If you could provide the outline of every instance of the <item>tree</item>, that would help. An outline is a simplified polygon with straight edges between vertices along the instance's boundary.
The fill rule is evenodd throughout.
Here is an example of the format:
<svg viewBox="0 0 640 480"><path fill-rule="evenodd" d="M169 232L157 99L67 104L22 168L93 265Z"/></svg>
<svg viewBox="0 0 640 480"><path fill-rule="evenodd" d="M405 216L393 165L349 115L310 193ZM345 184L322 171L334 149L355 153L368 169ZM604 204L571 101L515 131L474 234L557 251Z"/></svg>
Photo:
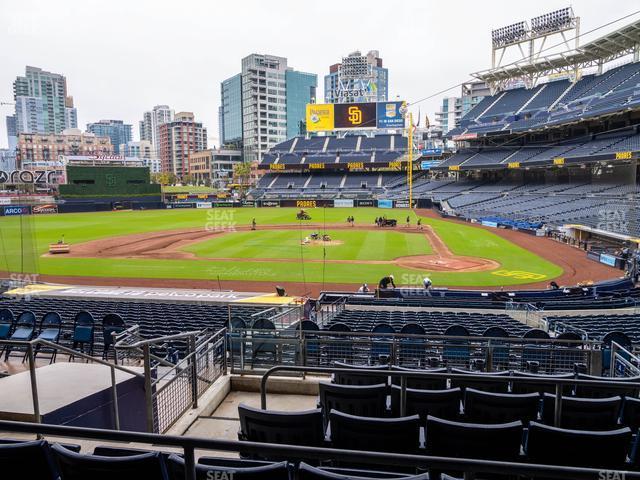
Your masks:
<svg viewBox="0 0 640 480"><path fill-rule="evenodd" d="M239 185L240 196L244 197L248 188L250 182L251 170L251 164L247 162L240 162L235 164L233 168L233 175L234 183Z"/></svg>

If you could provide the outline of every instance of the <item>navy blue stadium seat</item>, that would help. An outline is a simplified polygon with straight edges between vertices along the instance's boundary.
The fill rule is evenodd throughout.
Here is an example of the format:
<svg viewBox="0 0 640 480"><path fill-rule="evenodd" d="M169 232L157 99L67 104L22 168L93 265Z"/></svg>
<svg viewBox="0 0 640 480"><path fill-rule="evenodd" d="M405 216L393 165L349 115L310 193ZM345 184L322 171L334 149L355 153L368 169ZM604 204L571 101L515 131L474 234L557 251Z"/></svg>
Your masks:
<svg viewBox="0 0 640 480"><path fill-rule="evenodd" d="M406 389L406 415L419 415L423 424L429 415L450 420L458 420L460 417L460 410L462 398L462 390L459 388L441 390L426 390ZM400 402L401 390L399 386L393 385L391 389L391 412L392 416L396 417L400 416Z"/></svg>
<svg viewBox="0 0 640 480"><path fill-rule="evenodd" d="M630 428L633 433L637 433L640 426L640 399L638 398L625 397L623 401L622 412L620 418L620 422L622 426L626 426Z"/></svg>
<svg viewBox="0 0 640 480"><path fill-rule="evenodd" d="M492 370L506 368L509 366L510 356L510 344L507 342L502 342L495 339L500 338L509 338L509 333L504 328L497 326L493 326L487 328L482 335L483 337L492 339L490 340L492 351Z"/></svg>
<svg viewBox="0 0 640 480"><path fill-rule="evenodd" d="M325 350L329 364L335 361L343 361L347 362L352 360L353 354L353 346L348 336L340 335L339 336L331 337L325 347ZM328 331L335 332L345 332L343 333L351 332L351 328L343 323L339 322L331 325Z"/></svg>
<svg viewBox="0 0 640 480"><path fill-rule="evenodd" d="M632 349L632 342L628 335L620 331L612 331L604 335L602 339L603 349L603 371L608 371L612 368L611 361L612 350L611 347L612 342L614 342L626 349ZM620 352L620 355L627 360L630 358L624 352Z"/></svg>
<svg viewBox="0 0 640 480"><path fill-rule="evenodd" d="M531 422L528 431L525 447L526 458L528 462L549 465L557 465L598 468L619 469L624 468L627 452L631 439L631 431L628 427L607 431L591 431L564 429L545 425L535 422Z"/></svg>
<svg viewBox="0 0 640 480"><path fill-rule="evenodd" d="M240 423L239 439L246 441L322 447L324 440L324 433L322 417L322 411L318 409L295 412L283 412L257 409L241 404L238 407ZM272 458L268 455L250 455L251 458L270 460L283 460L285 459ZM244 456L248 455L240 453Z"/></svg>
<svg viewBox="0 0 640 480"><path fill-rule="evenodd" d="M516 393L520 394L537 392L541 394L545 392L555 394L556 390L556 386L552 383L545 384L529 383L525 381L512 382L512 393ZM514 376L521 378L543 379L547 379L551 381L555 379L572 379L575 375L571 373L547 375L543 374L535 374L527 372L514 372ZM563 387L563 395L571 395L573 391L573 385L570 384Z"/></svg>
<svg viewBox="0 0 640 480"><path fill-rule="evenodd" d="M62 319L59 313L55 312L47 312L42 318L40 324L39 332L36 338L39 340L44 340L53 343L58 343L61 334L62 326ZM55 361L57 354L57 349L53 348L51 354L51 362ZM34 353L34 358L40 352L42 345L37 344Z"/></svg>
<svg viewBox="0 0 640 480"><path fill-rule="evenodd" d="M55 443L51 448L63 480L111 480L115 478L119 480L138 480L142 478L157 480L169 479L164 459L159 452L151 452L138 455L119 457L106 457L94 455L88 455L72 452Z"/></svg>
<svg viewBox="0 0 640 480"><path fill-rule="evenodd" d="M371 337L370 352L370 361L373 363L379 363L383 364L388 363L388 360L391 355L392 345L393 339L390 337ZM380 323L375 325L371 332L374 333L378 333L391 334L396 333L393 327L386 323ZM387 358L386 362L382 359Z"/></svg>
<svg viewBox="0 0 640 480"><path fill-rule="evenodd" d="M476 458L492 460L514 461L518 459L523 431L523 424L519 421L501 424L487 424L465 423L451 421L428 416L426 426L426 446L428 455L461 458Z"/></svg>
<svg viewBox="0 0 640 480"><path fill-rule="evenodd" d="M376 417L380 418L386 416L386 411L388 388L386 384L360 386L354 385L341 385L319 382L319 400L323 413L325 424L329 419L329 413L334 410L354 415L366 417Z"/></svg>
<svg viewBox="0 0 640 480"><path fill-rule="evenodd" d="M587 430L607 430L616 428L622 402L621 396L594 399L588 398L562 397L560 428ZM554 425L555 406L555 396L545 392L543 399L543 423L550 425Z"/></svg>
<svg viewBox="0 0 640 480"><path fill-rule="evenodd" d="M504 393L508 392L509 383L508 381L490 380L485 381L470 379L457 379L451 378L451 387L459 387L464 391L467 387L489 392ZM481 372L465 370L455 368L450 371L455 374L461 374L485 376L510 377L510 371L489 372Z"/></svg>
<svg viewBox="0 0 640 480"><path fill-rule="evenodd" d="M400 365L421 365L425 363L425 356L426 352L424 339L406 338L402 338L400 341L399 361ZM420 325L416 323L406 323L400 330L400 334L411 335L425 335L425 329Z"/></svg>
<svg viewBox="0 0 640 480"><path fill-rule="evenodd" d="M242 467L238 466L230 466L213 464L205 465L200 463L196 464L196 480L210 480L216 478L229 478L245 480L261 480L266 478L276 480L289 480L290 476L290 468L287 462L283 461L267 465ZM174 454L168 457L168 468L171 480L183 480L185 477L185 464L184 459L180 456Z"/></svg>
<svg viewBox="0 0 640 480"><path fill-rule="evenodd" d="M73 335L72 339L74 343L72 347L74 350L79 348L81 352L85 353L85 348L90 355L93 355L95 328L95 321L93 317L89 312L82 311L77 313L74 319Z"/></svg>
<svg viewBox="0 0 640 480"><path fill-rule="evenodd" d="M103 359L107 359L109 350L113 346L114 342L113 335L120 333L126 329L124 320L121 316L115 313L109 313L103 317L102 321L103 333Z"/></svg>
<svg viewBox="0 0 640 480"><path fill-rule="evenodd" d="M407 388L426 390L443 390L447 388L447 379L443 377L439 378L411 377L407 377ZM408 368L399 366L392 366L391 371L413 372L420 373L447 373L447 368L438 368L421 370ZM400 385L400 377L391 376L392 384L395 385Z"/></svg>
<svg viewBox="0 0 640 480"><path fill-rule="evenodd" d="M334 372L332 382L341 385L371 385L388 384L388 366L384 365L354 365L337 361L332 364L337 368L353 370L347 373L338 372ZM358 374L357 369L366 370L378 370L381 372L380 376L376 375L372 376Z"/></svg>
<svg viewBox="0 0 640 480"><path fill-rule="evenodd" d="M621 396L638 397L638 388L630 386L630 387L609 385L605 386L576 385L575 393L577 397L598 398L604 398L616 396ZM583 374L578 374L577 378L580 380L592 380L605 381L609 380L623 383L627 382L640 383L640 376L628 377L602 377Z"/></svg>
<svg viewBox="0 0 640 480"><path fill-rule="evenodd" d="M521 368L526 371L529 367L529 363L534 363L539 368L548 371L551 366L551 354L548 345L544 345L534 342L532 342L525 345L522 352L522 363ZM549 334L543 330L539 329L531 329L523 335L522 339L538 340L536 339L547 340L550 338Z"/></svg>
<svg viewBox="0 0 640 480"><path fill-rule="evenodd" d="M464 398L464 413L466 421L477 423L505 423L518 420L522 421L525 426L532 420L537 420L538 413L540 409L540 396L536 393L523 394L495 393L482 391L470 388L466 388Z"/></svg>
<svg viewBox="0 0 640 480"><path fill-rule="evenodd" d="M420 445L420 419L418 415L398 418L374 418L347 414L333 409L329 415L331 428L331 443L334 448L369 451L402 453L406 454L413 453L418 453Z"/></svg>
<svg viewBox="0 0 640 480"><path fill-rule="evenodd" d="M251 329L256 331L252 332L252 361L255 362L260 357L266 356L271 358L275 364L277 353L277 345L274 340L276 335L276 328L272 321L268 319L260 318L253 323Z"/></svg>
<svg viewBox="0 0 640 480"><path fill-rule="evenodd" d="M59 476L50 448L46 441L42 440L30 441L0 444L0 476L10 475L14 478L36 479L49 480L57 480Z"/></svg>
<svg viewBox="0 0 640 480"><path fill-rule="evenodd" d="M31 311L23 311L18 317L15 322L15 326L9 340L16 341L31 341L35 333L36 323L36 315ZM5 361L9 359L10 354L13 349L11 346L7 345L5 351Z"/></svg>
<svg viewBox="0 0 640 480"><path fill-rule="evenodd" d="M467 367L469 364L470 350L469 341L466 339L446 339L444 342L442 356L444 362L448 365L463 367ZM461 337L469 337L470 334L467 328L461 325L452 325L444 331L444 336Z"/></svg>
<svg viewBox="0 0 640 480"><path fill-rule="evenodd" d="M391 480L429 480L429 476L427 473L409 476L400 474L395 474L377 471L370 471L347 469L331 469L314 467L303 462L301 462L298 469L297 476L298 480L367 480L378 480L382 479ZM441 480L450 480L450 477L443 476Z"/></svg>
<svg viewBox="0 0 640 480"><path fill-rule="evenodd" d="M12 332L13 324L15 320L12 312L8 309L0 309L0 340L5 340L9 338Z"/></svg>

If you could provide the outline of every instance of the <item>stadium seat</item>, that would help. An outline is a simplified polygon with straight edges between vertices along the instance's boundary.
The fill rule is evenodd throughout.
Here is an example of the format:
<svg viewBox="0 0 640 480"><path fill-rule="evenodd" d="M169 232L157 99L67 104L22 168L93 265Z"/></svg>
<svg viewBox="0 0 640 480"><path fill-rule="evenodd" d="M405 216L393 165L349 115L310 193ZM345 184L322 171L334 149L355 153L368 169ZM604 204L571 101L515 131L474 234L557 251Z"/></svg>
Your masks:
<svg viewBox="0 0 640 480"><path fill-rule="evenodd" d="M89 355L93 354L94 343L95 323L93 316L88 312L82 311L77 313L74 319L73 336L73 345L72 347L74 350L80 348L81 352L85 353L85 346Z"/></svg>
<svg viewBox="0 0 640 480"><path fill-rule="evenodd" d="M40 324L39 333L36 338L39 340L44 340L53 343L58 343L60 337L62 326L62 320L60 315L56 312L47 312L42 318ZM57 349L52 348L50 363L54 362L57 355ZM35 358L41 349L41 345L39 344L35 346L34 357Z"/></svg>
<svg viewBox="0 0 640 480"><path fill-rule="evenodd" d="M481 424L456 422L428 416L426 426L426 446L428 455L459 458L477 458L491 460L516 461L520 453L520 448L523 430L522 422L518 421L501 424Z"/></svg>
<svg viewBox="0 0 640 480"><path fill-rule="evenodd" d="M331 410L329 417L330 421L331 443L332 447L343 449L402 453L406 454L418 452L420 445L420 417L416 415L398 418L376 418L352 415L335 410Z"/></svg>
<svg viewBox="0 0 640 480"><path fill-rule="evenodd" d="M522 394L527 393L548 393L555 394L556 390L556 386L552 383L546 384L530 383L523 381L514 381L512 384L512 393ZM575 375L571 373L550 375L538 374L534 374L526 372L514 372L513 377L539 379L547 379L551 381L555 379L571 379L575 377ZM568 384L563 387L563 395L571 395L573 391L573 385Z"/></svg>
<svg viewBox="0 0 640 480"><path fill-rule="evenodd" d="M597 468L620 469L624 468L627 452L631 439L631 431L628 427L607 431L591 431L564 429L545 425L535 422L531 422L529 427L525 445L526 458L528 462L549 465L560 465Z"/></svg>
<svg viewBox="0 0 640 480"><path fill-rule="evenodd" d="M102 320L103 334L103 352L102 359L107 359L109 350L114 344L113 334L118 334L125 330L125 323L123 319L119 314L111 313L104 316Z"/></svg>
<svg viewBox="0 0 640 480"><path fill-rule="evenodd" d="M486 338L491 338L490 342L492 349L492 363L491 368L494 370L504 368L508 368L510 357L510 345L506 342L501 342L496 338L508 338L509 334L503 327L493 326L488 328L483 332L482 336Z"/></svg>
<svg viewBox="0 0 640 480"><path fill-rule="evenodd" d="M388 364L391 355L393 339L390 337L371 337L370 352L370 362L374 364ZM371 333L376 333L391 334L396 333L391 325L384 323L379 323L372 329Z"/></svg>
<svg viewBox="0 0 640 480"><path fill-rule="evenodd" d="M341 336L330 337L328 340L324 350L325 350L327 358L329 364L336 361L349 362L353 360L353 345L348 336ZM343 333L351 332L351 328L343 323L339 322L331 325L328 331L335 332L345 332Z"/></svg>
<svg viewBox="0 0 640 480"><path fill-rule="evenodd" d="M603 347L603 372L607 372L612 368L611 361L612 350L611 347L612 342L614 342L626 349L632 349L632 341L624 332L616 331L612 331L604 335L602 339ZM623 352L619 352L623 357L628 360L628 356Z"/></svg>
<svg viewBox="0 0 640 480"><path fill-rule="evenodd" d="M549 372L551 365L551 358L550 351L546 345L542 346L540 344L532 342L523 346L521 368L526 371L529 367L531 362L539 368ZM523 340L538 340L536 339L547 340L550 338L549 334L543 330L537 329L531 329L522 336Z"/></svg>
<svg viewBox="0 0 640 480"><path fill-rule="evenodd" d="M407 377L407 388L422 390L443 390L447 388L447 379L444 378ZM420 373L447 373L447 368L440 368L420 370L407 368L398 366L392 366L391 371L413 372ZM400 385L400 377L396 377L392 375L391 379L393 385Z"/></svg>
<svg viewBox="0 0 640 480"><path fill-rule="evenodd" d="M11 334L13 326L14 321L14 317L12 312L8 309L0 309L0 340L5 340L9 338Z"/></svg>
<svg viewBox="0 0 640 480"><path fill-rule="evenodd" d="M353 415L365 417L374 417L381 418L386 416L386 412L388 388L386 384L360 386L354 385L341 385L319 382L319 402L322 409L326 425L329 419L329 413L334 410Z"/></svg>
<svg viewBox="0 0 640 480"><path fill-rule="evenodd" d="M595 398L604 398L618 396L638 397L638 388L633 387L615 386L614 385L606 386L576 385L576 396L580 397ZM601 377L582 374L578 374L577 378L581 380L592 380L607 381L640 383L640 376L630 377Z"/></svg>
<svg viewBox="0 0 640 480"><path fill-rule="evenodd" d="M59 476L50 448L46 441L41 440L1 444L0 445L0 477L9 474L15 478L54 480L58 480Z"/></svg>
<svg viewBox="0 0 640 480"><path fill-rule="evenodd" d="M463 367L468 367L469 363L470 352L469 341L466 339L446 339L443 346L442 357L446 365L449 365ZM470 334L467 328L461 325L452 325L444 331L444 336L459 337L469 337Z"/></svg>
<svg viewBox="0 0 640 480"><path fill-rule="evenodd" d="M266 354L272 358L274 364L276 361L278 346L274 341L276 334L276 328L272 321L262 318L261 319L256 320L251 327L252 333L251 343L252 347L252 362L255 362L259 356L262 357Z"/></svg>
<svg viewBox="0 0 640 480"><path fill-rule="evenodd" d="M622 400L618 395L614 397L593 399L587 398L563 397L561 405L561 417L559 427L568 429L591 430L607 430L616 428ZM554 425L555 406L555 396L546 392L543 397L543 423L550 425Z"/></svg>
<svg viewBox="0 0 640 480"><path fill-rule="evenodd" d="M239 332L236 330L245 330L247 327L245 321L241 319L237 318L232 318L228 323L228 332L227 336L228 346L228 350L234 355L240 355L244 347L243 336L244 338L244 333Z"/></svg>
<svg viewBox="0 0 640 480"><path fill-rule="evenodd" d="M621 425L626 426L630 428L635 435L640 427L640 399L637 398L625 397L623 401L622 412L620 417L620 421ZM638 453L635 454L638 456Z"/></svg>
<svg viewBox="0 0 640 480"><path fill-rule="evenodd" d="M459 387L464 391L467 387L489 392L504 393L508 392L509 382L507 381L487 381L468 379L470 380L453 378L451 380L451 387ZM462 374L487 376L510 377L510 371L488 372L478 372L453 368L450 373L457 374Z"/></svg>
<svg viewBox="0 0 640 480"><path fill-rule="evenodd" d="M297 473L297 480L304 480L378 480L382 479L391 480L429 480L429 475L426 473L408 476L407 475L387 473L378 471L371 471L347 469L331 469L314 467L301 461ZM443 476L441 480L452 480L451 477Z"/></svg>
<svg viewBox="0 0 640 480"><path fill-rule="evenodd" d="M419 415L423 424L429 415L449 420L458 420L460 416L460 410L462 398L462 392L460 388L456 388L441 390L417 390L408 388L406 391L406 410L405 415ZM399 386L393 385L391 389L391 412L392 416L396 417L400 416L400 396L401 390Z"/></svg>
<svg viewBox="0 0 640 480"><path fill-rule="evenodd" d="M28 341L32 339L35 332L36 322L36 317L34 313L30 311L25 311L20 314L16 320L14 329L9 339L13 341ZM5 351L5 361L7 361L13 348L7 344Z"/></svg>
<svg viewBox="0 0 640 480"><path fill-rule="evenodd" d="M400 339L399 361L400 365L423 365L425 360L425 342L423 339L405 338ZM407 335L425 335L425 329L420 325L416 323L407 323L401 329L399 333Z"/></svg>
<svg viewBox="0 0 640 480"><path fill-rule="evenodd" d="M372 366L366 365L353 365L337 361L332 364L337 368L348 369L353 370L353 372L344 373L342 372L334 372L332 382L341 385L357 385L361 386L368 385L388 384L388 366L384 365L376 365ZM380 370L381 372L380 376L369 376L356 373L358 369L367 370Z"/></svg>
<svg viewBox="0 0 640 480"><path fill-rule="evenodd" d="M112 480L116 478L120 480L138 480L142 478L157 480L169 479L164 459L159 452L151 452L138 455L119 457L106 457L94 455L89 455L72 452L55 443L51 448L63 480L85 480L89 478L93 480Z"/></svg>
<svg viewBox="0 0 640 480"><path fill-rule="evenodd" d="M540 408L540 397L538 393L520 394L506 394L486 392L470 388L466 388L464 398L464 415L466 421L477 423L506 423L519 420L526 426L531 420L536 421Z"/></svg>
<svg viewBox="0 0 640 480"><path fill-rule="evenodd" d="M258 442L311 446L319 447L324 445L324 433L322 417L322 411L318 409L296 412L284 412L256 409L240 403L238 410L240 422L239 440ZM251 458L270 460L282 460L273 458L268 455L250 455ZM241 453L242 456L249 456Z"/></svg>
<svg viewBox="0 0 640 480"><path fill-rule="evenodd" d="M246 480L261 480L266 478L276 480L289 480L290 476L290 468L287 462L283 461L267 465L246 467L220 465L212 464L204 465L199 462L196 466L196 480L211 480L215 478L228 478ZM183 480L185 477L185 463L183 457L173 454L168 457L167 463L168 463L169 476L171 480Z"/></svg>

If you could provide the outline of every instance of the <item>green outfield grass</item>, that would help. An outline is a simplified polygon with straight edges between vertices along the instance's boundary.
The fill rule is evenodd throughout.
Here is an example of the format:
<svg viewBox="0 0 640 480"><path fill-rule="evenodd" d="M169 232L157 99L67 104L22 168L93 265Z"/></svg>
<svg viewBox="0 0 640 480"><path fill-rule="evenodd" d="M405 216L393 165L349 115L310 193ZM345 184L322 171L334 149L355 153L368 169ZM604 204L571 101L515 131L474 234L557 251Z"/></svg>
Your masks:
<svg viewBox="0 0 640 480"><path fill-rule="evenodd" d="M417 283L422 274L428 273L436 285L461 286L499 286L550 280L562 274L561 268L484 229L443 220L425 219L455 254L481 257L498 261L502 266L496 271L464 273L424 272L393 266L369 264L358 265L346 264L301 263L299 253L300 233L310 232L313 228L295 220L296 209L282 208L267 209L245 208L239 209L130 211L49 215L26 217L0 217L0 270L34 272L53 275L153 278L205 279L310 282L353 283L365 282L376 283L381 276L392 273L403 283ZM187 247L200 256L259 258L291 258L291 262L188 260L163 260L42 257L50 244L63 236L71 244L96 239L137 233L188 228L234 228L240 225L248 226L254 217L258 223L258 232L238 232ZM402 226L394 230L370 232L345 232L344 245L327 247L327 259L387 259L405 255L429 253L430 248L426 240L418 234L402 234ZM344 222L347 216L354 215L357 224L373 224L375 216L383 215L398 219L402 225L409 211L368 208L352 209L309 209L313 224ZM278 238L279 231L260 231L260 227L269 224L292 224L290 236ZM305 258L322 258L322 247L305 249ZM514 271L528 272L529 278L513 276ZM259 233L258 239L249 237L248 233ZM343 235L343 229L331 236Z"/></svg>

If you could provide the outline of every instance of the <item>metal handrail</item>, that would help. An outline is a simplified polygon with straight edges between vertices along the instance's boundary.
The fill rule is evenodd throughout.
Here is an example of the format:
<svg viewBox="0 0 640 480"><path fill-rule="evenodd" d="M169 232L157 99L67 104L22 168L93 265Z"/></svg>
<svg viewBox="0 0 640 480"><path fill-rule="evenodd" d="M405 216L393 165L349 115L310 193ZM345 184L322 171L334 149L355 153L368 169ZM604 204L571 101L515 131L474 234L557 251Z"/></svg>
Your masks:
<svg viewBox="0 0 640 480"><path fill-rule="evenodd" d="M262 375L260 388L261 402L261 409L266 410L267 381L273 373L280 371L304 373L321 373L330 374L334 373L353 374L364 376L380 377L383 372L388 372L389 376L399 377L401 381L400 404L400 416L404 416L406 411L406 398L407 378L443 379L468 380L484 382L523 383L538 385L555 385L555 400L554 425L559 428L561 419L563 394L563 385L583 385L597 387L608 387L615 386L640 389L640 382L602 380L587 380L575 378L544 378L544 376L515 376L513 371L507 376L484 374L466 374L442 372L391 370L374 370L327 367L315 367L284 365L276 365L268 370Z"/></svg>
<svg viewBox="0 0 640 480"><path fill-rule="evenodd" d="M551 477L560 479L579 480L602 478L602 469L548 465L475 459L362 451L280 444L215 439L198 437L166 435L40 424L0 420L0 430L18 433L27 433L60 437L131 443L139 443L151 445L182 448L185 462L185 480L195 480L195 449L235 452L244 452L257 455L296 459L334 460L359 464L390 465L405 467L419 467L447 471L451 470L494 475L509 475L531 477ZM640 472L617 470L606 470L610 478L640 479Z"/></svg>
<svg viewBox="0 0 640 480"><path fill-rule="evenodd" d="M40 406L38 393L36 368L34 352L34 346L41 345L48 347L54 350L59 350L65 353L85 359L110 368L111 385L113 405L113 412L116 431L120 429L119 408L115 369L140 378L144 378L144 375L117 364L108 362L60 345L43 339L36 339L28 341L4 340L0 341L0 345L6 345L25 346L28 360L30 379L30 383L34 412L34 416L37 422L41 422Z"/></svg>
<svg viewBox="0 0 640 480"><path fill-rule="evenodd" d="M116 344L117 347L121 349L129 349L140 348L144 346L144 345L160 343L188 338L201 334L204 330L199 330L193 331L184 332L177 334L141 340L135 343L131 344L123 344L125 345Z"/></svg>

